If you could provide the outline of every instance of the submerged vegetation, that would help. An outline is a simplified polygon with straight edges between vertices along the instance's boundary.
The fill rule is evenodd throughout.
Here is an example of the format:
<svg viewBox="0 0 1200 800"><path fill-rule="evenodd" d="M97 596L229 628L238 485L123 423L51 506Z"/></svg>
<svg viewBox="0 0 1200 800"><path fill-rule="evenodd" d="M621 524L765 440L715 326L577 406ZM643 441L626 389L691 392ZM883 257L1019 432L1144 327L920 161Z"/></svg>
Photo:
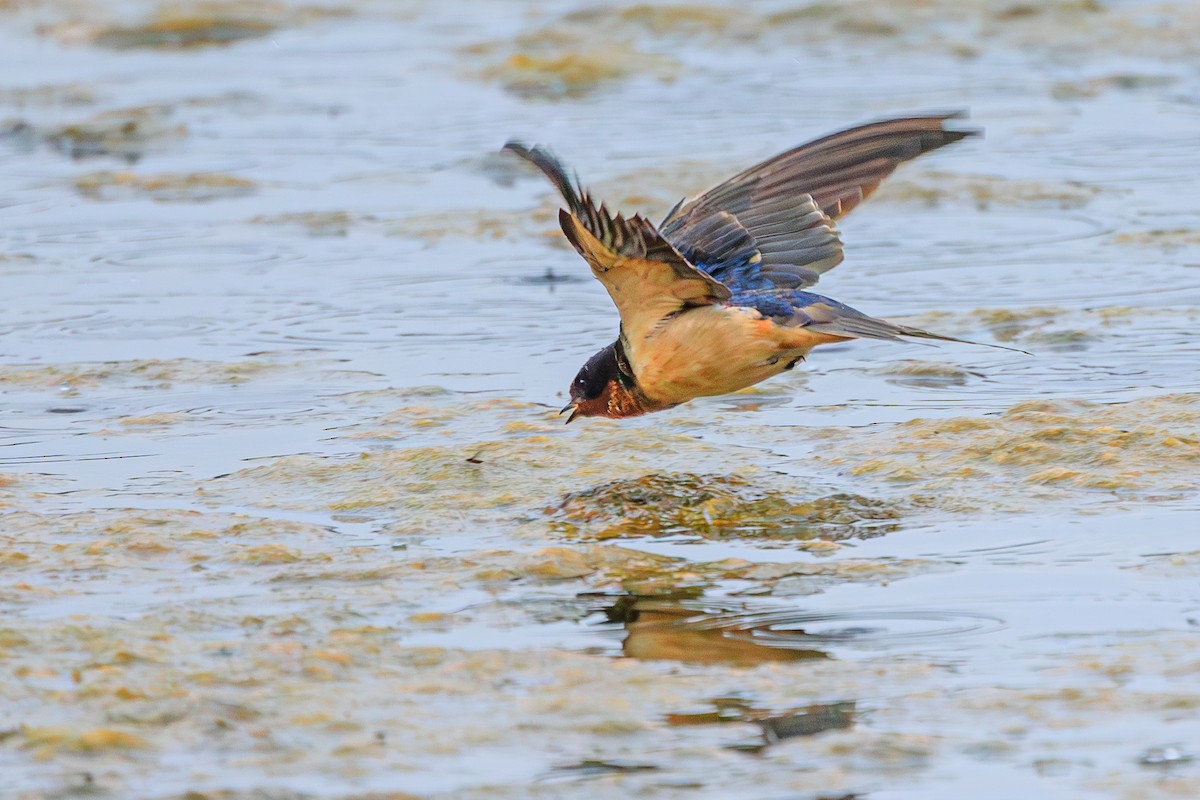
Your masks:
<svg viewBox="0 0 1200 800"><path fill-rule="evenodd" d="M844 493L797 502L777 491L759 489L754 481L732 476L681 474L649 474L633 480L621 480L567 495L555 511L556 525L562 533L571 536L587 535L597 539L684 534L707 536L802 539L880 535L893 526L877 524L900 517L894 505Z"/></svg>

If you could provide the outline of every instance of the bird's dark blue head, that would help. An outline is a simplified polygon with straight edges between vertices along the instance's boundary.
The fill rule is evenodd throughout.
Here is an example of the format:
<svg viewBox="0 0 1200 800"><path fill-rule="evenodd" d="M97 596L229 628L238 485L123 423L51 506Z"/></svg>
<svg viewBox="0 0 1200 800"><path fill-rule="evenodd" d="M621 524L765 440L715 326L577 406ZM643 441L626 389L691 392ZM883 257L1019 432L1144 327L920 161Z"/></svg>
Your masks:
<svg viewBox="0 0 1200 800"><path fill-rule="evenodd" d="M616 343L607 346L592 356L577 373L569 388L570 403L564 410L572 410L568 423L578 415L587 416L602 415L606 405L605 396L612 383L619 382L620 372L616 354Z"/></svg>
<svg viewBox="0 0 1200 800"><path fill-rule="evenodd" d="M606 416L611 420L621 420L628 416L639 416L666 406L651 404L637 387L637 380L629 367L629 363L619 339L591 357L571 382L571 401L562 411L570 411L569 422L577 416Z"/></svg>

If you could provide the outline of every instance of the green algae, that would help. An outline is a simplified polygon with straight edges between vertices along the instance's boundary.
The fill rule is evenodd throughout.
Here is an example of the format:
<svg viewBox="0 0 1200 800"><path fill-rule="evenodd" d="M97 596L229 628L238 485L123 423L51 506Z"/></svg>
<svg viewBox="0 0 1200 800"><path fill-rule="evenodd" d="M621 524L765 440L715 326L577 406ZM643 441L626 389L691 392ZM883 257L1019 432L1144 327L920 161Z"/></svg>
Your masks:
<svg viewBox="0 0 1200 800"><path fill-rule="evenodd" d="M616 5L571 11L534 30L521 32L508 41L485 42L466 49L466 56L488 56L492 63L474 74L486 80L496 80L522 95L543 99L565 99L584 96L600 87L638 75L672 78L675 70L667 59L680 42L730 48L764 45L826 47L832 43L852 49L939 53L966 60L999 48L1018 48L1037 57L1088 63L1100 54L1119 53L1153 59L1179 59L1195 54L1200 15L1191 7L1167 6L1172 24L1163 25L1139 8L1070 0L1038 4L1004 4L989 0L885 0L853 0L835 3L819 2L767 13L708 4ZM1160 85L1155 76L1117 74L1072 84L1060 82L1053 96L1066 100L1090 97L1111 87L1128 90Z"/></svg>
<svg viewBox="0 0 1200 800"><path fill-rule="evenodd" d="M61 106L66 107L92 105L97 102L96 90L84 83L63 83L61 84L47 84L25 87L7 87L0 90L0 104L17 107L52 107Z"/></svg>
<svg viewBox="0 0 1200 800"><path fill-rule="evenodd" d="M793 501L780 492L755 487L753 482L737 476L682 474L649 474L633 480L619 480L580 492L568 494L554 510L555 528L565 535L593 537L599 539L691 533L714 538L738 536L797 539L825 538L834 539L879 534L895 527L898 512L888 504L853 495L838 494L807 501Z"/></svg>
<svg viewBox="0 0 1200 800"><path fill-rule="evenodd" d="M885 182L873 200L897 203L905 202L919 204L932 208L947 205L971 206L983 210L995 207L1053 207L1063 209L1073 209L1085 206L1102 193L1113 190L1077 182L1031 181L985 175L953 173L942 170L915 168Z"/></svg>
<svg viewBox="0 0 1200 800"><path fill-rule="evenodd" d="M526 99L556 101L581 99L602 89L639 77L650 77L664 82L675 79L682 65L668 53L647 51L639 48L630 37L621 35L620 27L607 24L608 20L592 20L590 12L575 12L556 23L539 29L522 32L509 40L487 41L463 49L463 56L484 62L470 74L479 80L498 83L507 91Z"/></svg>
<svg viewBox="0 0 1200 800"><path fill-rule="evenodd" d="M200 383L233 384L243 383L258 376L286 369L288 365L269 359L248 359L235 362L209 362L183 358L173 359L153 359L72 364L64 363L46 365L24 364L5 365L0 371L0 389L7 387L18 389L61 389L65 387L73 389L108 384L139 384L164 388L175 383Z"/></svg>
<svg viewBox="0 0 1200 800"><path fill-rule="evenodd" d="M629 6L613 8L588 8L568 13L564 18L566 23L585 25L601 25L610 29L615 27L631 34L640 31L657 36L679 37L691 40L705 36L724 36L736 32L746 15L729 7L714 5L686 4L670 5L635 4Z"/></svg>
<svg viewBox="0 0 1200 800"><path fill-rule="evenodd" d="M670 80L676 73L677 65L672 59L664 55L647 54L627 46L615 44L607 47L591 47L581 44L576 47L566 46L559 49L521 49L488 65L477 73L480 79L500 82L507 91L527 99L558 100L582 98L616 82L641 75L653 75L664 81ZM534 37L541 42L551 37ZM485 52L493 48L482 48Z"/></svg>
<svg viewBox="0 0 1200 800"><path fill-rule="evenodd" d="M1064 500L1098 492L1119 497L1146 492L1182 492L1200 486L1200 395L1179 394L1105 405L1081 401L1062 400L1022 402L995 416L928 420L916 419L888 429L864 430L827 429L817 434L834 442L822 459L850 470L852 474L903 485L939 505L969 507L974 503L1019 509L1028 507L1031 498Z"/></svg>
<svg viewBox="0 0 1200 800"><path fill-rule="evenodd" d="M432 244L447 239L491 240L535 236L541 236L550 244L562 248L561 232L550 223L557 207L544 203L536 209L525 211L501 211L485 209L471 209L410 215L381 222L380 226L385 235L418 239Z"/></svg>
<svg viewBox="0 0 1200 800"><path fill-rule="evenodd" d="M148 21L133 25L99 25L83 34L82 38L99 47L120 50L137 49L178 50L230 45L246 40L263 38L286 26L296 26L324 19L348 16L351 12L346 8L331 6L292 6L278 3L245 0L238 2L220 2L216 1L166 4L160 7ZM81 38L76 31L71 38Z"/></svg>
<svg viewBox="0 0 1200 800"><path fill-rule="evenodd" d="M20 120L10 123L3 135L8 139L22 142L28 146L42 143L74 159L113 156L131 163L137 162L150 153L158 152L183 139L188 135L187 125L174 121L174 110L170 105L157 104L108 110L76 122L60 125L39 125Z"/></svg>
<svg viewBox="0 0 1200 800"><path fill-rule="evenodd" d="M277 26L267 21L250 19L223 19L201 16L180 15L166 18L133 27L116 27L99 31L93 40L97 46L116 49L152 48L161 49L179 49L219 45L227 45L243 40L265 37L277 30Z"/></svg>
<svg viewBox="0 0 1200 800"><path fill-rule="evenodd" d="M749 537L794 542L817 551L831 549L835 540L880 535L896 528L903 506L842 492L804 499L784 476L765 474L748 465L744 476L657 471L669 464L720 463L730 451L668 429L631 430L604 422L574 431L563 427L549 410L534 405L495 400L461 402L440 392L398 407L369 422L341 430L345 439L402 442L407 438L437 436L500 412L509 419L492 423L504 436L461 444L404 445L383 451L366 450L351 458L288 456L209 482L200 493L210 503L228 502L249 490L258 506L364 513L400 512L388 529L399 535L424 535L443 529L447 518L456 526L471 525L535 532L572 541L670 535L685 532L707 538ZM639 477L594 485L595 476L609 475L616 466Z"/></svg>
<svg viewBox="0 0 1200 800"><path fill-rule="evenodd" d="M418 403L409 402L342 434L348 438L373 437L392 429L400 436L440 439L465 425L483 425L489 436L457 443L410 446L383 451L365 451L348 458L292 456L240 471L204 486L202 495L216 502L250 491L256 504L365 513L388 511L397 517L392 530L416 533L443 529L448 514L465 524L510 525L536 518L549 501L587 486L619 464L640 473L697 460L716 460L729 451L668 430L647 429L636 431L623 426L603 423L574 429L565 428L552 411L541 406L501 399L461 401L452 396L426 396Z"/></svg>
<svg viewBox="0 0 1200 800"><path fill-rule="evenodd" d="M1055 99L1064 100L1092 99L1111 91L1135 91L1151 88L1160 88L1173 85L1178 81L1178 77L1167 75L1153 75L1130 73L1119 73L1097 77L1072 81L1062 81L1052 85L1051 94Z"/></svg>
<svg viewBox="0 0 1200 800"><path fill-rule="evenodd" d="M250 196L257 192L258 186L254 181L237 176L219 173L174 173L147 175L124 171L115 172L101 171L85 174L75 179L74 185L81 195L96 200L111 201L147 198L161 203L197 203Z"/></svg>
<svg viewBox="0 0 1200 800"><path fill-rule="evenodd" d="M712 695L714 674L751 699L736 724L761 737L768 721L789 718L798 694L835 703L888 690L889 704L873 713L870 730L831 725L810 740L829 766L817 776L801 770L806 786L854 775L865 764L885 764L899 775L951 754L942 739L909 732L898 706L943 715L966 704L990 731L1035 716L1040 723L1013 740L1014 758L1036 750L1057 730L1104 719L1111 693L1089 691L1081 680L1061 703L1044 693L1009 689L994 697L945 685L950 672L933 662L879 657L864 664L831 659L820 649L771 649L732 640L717 627L701 630L682 625L695 614L672 615L653 603L625 629L619 661L554 651L463 650L405 644L405 636L463 636L476 625L510 626L513 612L539 616L533 592L625 591L662 599L740 579L768 591L798 580L807 592L856 579L880 584L947 565L847 559L767 563L690 561L604 544L544 546L524 551L478 551L455 555L391 553L376 547L346 547L337 532L317 525L206 512L129 511L66 518L7 519L3 529L21 537L4 551L24 554L12 575L18 584L3 600L29 605L72 596L33 591L33 581L51 565L74 576L108 573L152 587L162 579L237 586L237 597L156 607L135 622L102 617L26 620L18 616L0 635L0 658L16 677L9 691L37 709L7 741L20 752L83 768L98 753L183 754L206 763L234 742L243 748L242 765L265 774L282 760L319 770L412 770L412 757L452 765L483 752L499 752L513 736L540 748L567 740L590 752L610 741L645 743L671 755L670 773L689 770L690 759L722 758L730 738L700 744L694 735L671 735L672 715L704 705ZM663 496L675 510L694 509L699 498L749 492L750 480L692 474L691 480L655 480L596 495L601 511L652 505ZM480 731L477 719L414 721L414 709L438 699L496 713L501 721ZM429 599L476 585L510 600L504 606L429 610ZM1181 692L1131 698L1126 713L1147 716L1181 713L1188 698ZM462 401L443 392L414 392L425 403ZM550 619L572 619L571 604L560 595ZM1187 668L1189 651L1180 648L1167 663L1172 671ZM110 770L135 776L137 765L108 760ZM177 560L205 571L163 569ZM466 405L470 417L488 409L487 403ZM964 740L974 747L986 738L980 733ZM537 687L537 692L515 693L514 685ZM248 470L241 480L260 493Z"/></svg>
<svg viewBox="0 0 1200 800"><path fill-rule="evenodd" d="M360 221L374 222L375 218L369 216L360 220L346 211L330 211L326 212L299 212L271 215L257 215L249 220L252 224L298 226L310 236L317 237L342 237L347 236L352 225Z"/></svg>
<svg viewBox="0 0 1200 800"><path fill-rule="evenodd" d="M1042 352L1071 352L1098 345L1101 341L1128 337L1131 331L1149 323L1174 329L1188 329L1200 316L1200 312L1190 307L1162 307L1106 306L1084 309L1055 306L1030 305L1017 308L978 308L968 312L932 312L905 318L906 323L944 333L978 339L982 342L1000 342L1028 349L1035 359ZM876 369L877 374L887 375L893 366L887 365Z"/></svg>
<svg viewBox="0 0 1200 800"><path fill-rule="evenodd" d="M1144 231L1119 233L1112 238L1113 242L1120 245L1149 246L1158 247L1168 251L1188 247L1194 247L1200 244L1200 230L1188 228L1157 228Z"/></svg>

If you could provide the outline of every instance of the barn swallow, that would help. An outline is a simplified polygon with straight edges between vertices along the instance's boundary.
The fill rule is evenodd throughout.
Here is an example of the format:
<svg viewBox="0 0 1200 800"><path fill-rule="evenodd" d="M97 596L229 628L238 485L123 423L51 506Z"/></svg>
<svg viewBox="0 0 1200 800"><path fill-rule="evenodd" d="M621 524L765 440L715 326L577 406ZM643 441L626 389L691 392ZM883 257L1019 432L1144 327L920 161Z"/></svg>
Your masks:
<svg viewBox="0 0 1200 800"><path fill-rule="evenodd" d="M959 113L887 119L855 127L803 144L759 163L696 198L681 200L657 227L639 214L626 218L597 203L548 150L510 140L503 148L536 166L559 190L567 207L558 213L562 231L609 293L621 317L618 339L590 357L570 385L569 422L577 416L630 417L671 408L695 398L736 392L794 367L816 346L858 338L900 341L905 337L961 342L965 341L871 317L833 299L804 290L843 260L843 248L835 223L868 196L902 163L979 132L945 127Z"/></svg>

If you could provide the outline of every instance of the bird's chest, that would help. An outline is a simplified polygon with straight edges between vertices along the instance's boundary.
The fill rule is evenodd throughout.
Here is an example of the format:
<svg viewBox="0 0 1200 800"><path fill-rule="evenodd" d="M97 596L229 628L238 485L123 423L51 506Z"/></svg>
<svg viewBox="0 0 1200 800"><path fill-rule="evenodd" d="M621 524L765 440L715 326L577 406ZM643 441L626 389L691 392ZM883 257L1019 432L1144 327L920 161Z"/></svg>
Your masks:
<svg viewBox="0 0 1200 800"><path fill-rule="evenodd" d="M626 344L632 369L642 391L652 399L671 404L685 402L695 397L725 394L745 388L781 372L799 352L793 354L781 339L777 325L753 309L721 306L706 306L689 310L671 318L640 341Z"/></svg>

